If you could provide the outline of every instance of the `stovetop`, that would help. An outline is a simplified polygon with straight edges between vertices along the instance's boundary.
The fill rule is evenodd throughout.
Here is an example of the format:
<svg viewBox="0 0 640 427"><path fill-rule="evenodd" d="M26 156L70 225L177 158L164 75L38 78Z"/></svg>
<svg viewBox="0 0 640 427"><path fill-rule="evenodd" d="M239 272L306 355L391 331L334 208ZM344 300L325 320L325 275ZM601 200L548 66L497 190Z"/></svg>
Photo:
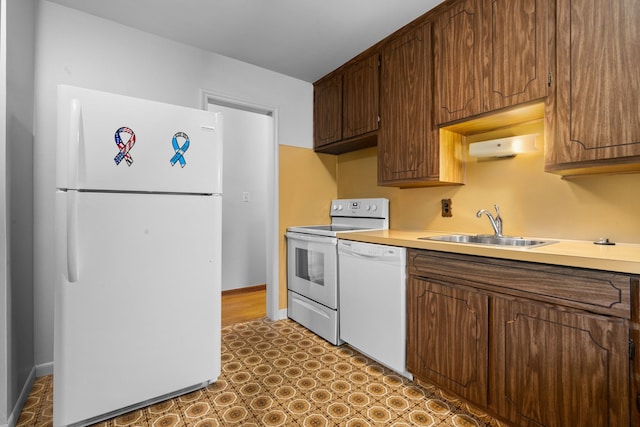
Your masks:
<svg viewBox="0 0 640 427"><path fill-rule="evenodd" d="M388 199L378 198L373 199L343 199L333 200L331 204L330 211L332 222L331 224L300 226L289 227L287 232L293 232L323 236L335 237L336 233L373 230L382 229L388 229L389 203Z"/></svg>
<svg viewBox="0 0 640 427"><path fill-rule="evenodd" d="M365 227L360 227L344 225L339 225L331 224L329 225L319 225L305 226L289 227L288 230L290 232L296 232L300 233L317 235L334 237L338 233L345 232L360 231L371 230L371 228Z"/></svg>

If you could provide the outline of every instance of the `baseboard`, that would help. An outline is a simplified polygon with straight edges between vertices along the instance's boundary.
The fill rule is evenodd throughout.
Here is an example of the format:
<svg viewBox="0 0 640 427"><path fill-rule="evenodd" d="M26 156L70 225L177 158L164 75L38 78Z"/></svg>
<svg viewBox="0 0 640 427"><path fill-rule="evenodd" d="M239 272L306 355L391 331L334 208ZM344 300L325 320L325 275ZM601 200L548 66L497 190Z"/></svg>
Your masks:
<svg viewBox="0 0 640 427"><path fill-rule="evenodd" d="M47 363L43 363L43 364L36 365L36 377L40 377L53 374L53 369L54 365L52 361Z"/></svg>
<svg viewBox="0 0 640 427"><path fill-rule="evenodd" d="M276 320L282 320L287 318L288 316L288 312L287 308L283 308L285 309L280 309L278 313L278 319Z"/></svg>
<svg viewBox="0 0 640 427"><path fill-rule="evenodd" d="M8 420L7 427L15 427L20 416L22 409L31 390L33 386L36 376L36 370L34 366L31 371L25 383L18 399L14 407L9 415Z"/></svg>
<svg viewBox="0 0 640 427"><path fill-rule="evenodd" d="M240 294L266 290L266 284L257 284L259 285L255 285L244 287L226 290L221 291L222 296L226 296Z"/></svg>

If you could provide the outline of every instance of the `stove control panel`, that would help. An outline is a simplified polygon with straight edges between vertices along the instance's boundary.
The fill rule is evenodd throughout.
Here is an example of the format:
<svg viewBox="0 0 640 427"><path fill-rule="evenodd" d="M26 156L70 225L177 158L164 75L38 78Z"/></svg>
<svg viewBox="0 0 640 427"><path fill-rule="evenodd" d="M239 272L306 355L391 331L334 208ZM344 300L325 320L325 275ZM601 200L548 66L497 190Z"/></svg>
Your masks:
<svg viewBox="0 0 640 427"><path fill-rule="evenodd" d="M370 198L366 199L337 199L332 201L330 215L333 217L355 217L378 218L382 218L387 219L389 215L389 200L384 198Z"/></svg>

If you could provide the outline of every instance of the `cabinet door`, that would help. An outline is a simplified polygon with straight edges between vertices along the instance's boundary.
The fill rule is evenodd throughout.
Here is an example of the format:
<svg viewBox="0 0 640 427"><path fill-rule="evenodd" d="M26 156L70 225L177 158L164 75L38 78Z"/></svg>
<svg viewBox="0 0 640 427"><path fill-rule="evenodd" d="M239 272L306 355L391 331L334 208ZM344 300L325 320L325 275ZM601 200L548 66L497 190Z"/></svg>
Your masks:
<svg viewBox="0 0 640 427"><path fill-rule="evenodd" d="M554 78L556 88L548 104L547 125L550 131L546 137L545 159L547 171L598 166L619 166L625 163L640 163L640 148L640 109L637 104L640 97L640 33L638 23L640 19L640 2L636 0L615 0L607 1L585 0L558 0L556 13L557 41L557 68Z"/></svg>
<svg viewBox="0 0 640 427"><path fill-rule="evenodd" d="M548 19L547 0L484 0L483 4L484 74L484 111L490 111L545 97L547 95L548 51L547 29Z"/></svg>
<svg viewBox="0 0 640 427"><path fill-rule="evenodd" d="M576 427L605 426L629 427L629 379L628 330L623 320L593 315L561 311L532 303L522 303L495 298L492 305L493 321L493 336L491 352L491 409L517 426Z"/></svg>
<svg viewBox="0 0 640 427"><path fill-rule="evenodd" d="M435 20L434 33L435 94L435 118L438 125L468 117L482 112L482 23L481 0L458 0Z"/></svg>
<svg viewBox="0 0 640 427"><path fill-rule="evenodd" d="M635 356L630 363L630 379L631 399L630 403L631 413L631 426L640 426L640 357ZM640 303L637 301L640 296L640 277L636 276L631 280L634 297L633 309L631 313L630 331L630 335L636 349L640 346Z"/></svg>
<svg viewBox="0 0 640 427"><path fill-rule="evenodd" d="M314 84L314 147L318 147L342 140L342 75L341 73Z"/></svg>
<svg viewBox="0 0 640 427"><path fill-rule="evenodd" d="M407 369L417 377L424 379L451 391L478 405L487 406L488 344L488 297L485 295L411 276L408 286L407 297Z"/></svg>
<svg viewBox="0 0 640 427"><path fill-rule="evenodd" d="M630 414L632 426L640 426L640 357L635 356L632 361L630 367L631 371L630 378L631 397L630 402L631 414ZM634 322L630 322L630 335L637 349L640 344L640 323Z"/></svg>
<svg viewBox="0 0 640 427"><path fill-rule="evenodd" d="M359 61L345 70L343 77L343 138L345 139L371 132L378 129L379 107L379 55L376 54Z"/></svg>
<svg viewBox="0 0 640 427"><path fill-rule="evenodd" d="M427 170L425 147L427 143L425 139L425 117L427 106L427 99L425 95L425 69L427 65L425 55L425 28L420 28L392 42L383 49L381 63L381 121L378 145L378 180L381 184L399 180L417 178L425 175Z"/></svg>

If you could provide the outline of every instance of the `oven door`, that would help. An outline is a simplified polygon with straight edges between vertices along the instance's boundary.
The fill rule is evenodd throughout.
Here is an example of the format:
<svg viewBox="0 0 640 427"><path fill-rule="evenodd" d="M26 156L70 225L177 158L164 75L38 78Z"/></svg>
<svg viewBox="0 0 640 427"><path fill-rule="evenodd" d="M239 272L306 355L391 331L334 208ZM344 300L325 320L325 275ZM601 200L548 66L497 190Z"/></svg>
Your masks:
<svg viewBox="0 0 640 427"><path fill-rule="evenodd" d="M288 289L332 309L337 309L337 238L333 237L320 236L291 232L287 232L287 275Z"/></svg>

